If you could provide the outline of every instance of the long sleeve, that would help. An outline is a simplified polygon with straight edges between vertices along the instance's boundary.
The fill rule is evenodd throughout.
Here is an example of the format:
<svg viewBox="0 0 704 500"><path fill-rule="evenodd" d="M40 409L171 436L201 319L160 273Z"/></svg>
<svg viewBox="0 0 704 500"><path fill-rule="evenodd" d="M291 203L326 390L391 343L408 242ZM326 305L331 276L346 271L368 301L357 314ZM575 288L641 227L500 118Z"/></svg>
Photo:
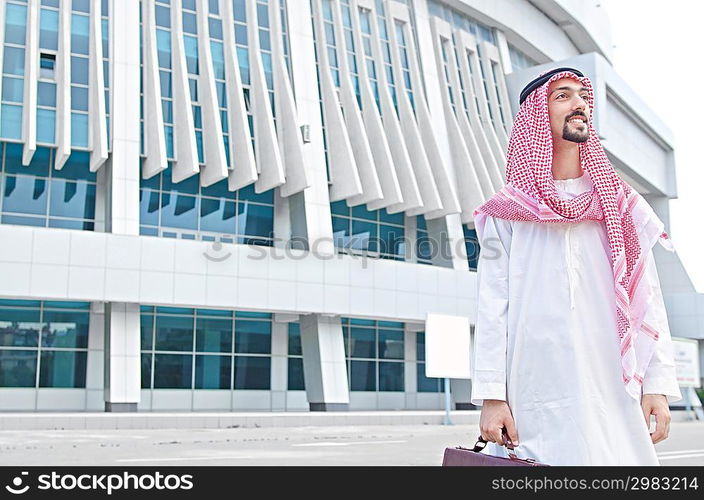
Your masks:
<svg viewBox="0 0 704 500"><path fill-rule="evenodd" d="M669 403L681 400L682 398L676 375L672 341L658 275L652 250L649 251L646 273L644 278L648 280L654 295L645 316L644 321L653 326L659 332L659 336L654 353L644 375L643 394L661 394L666 395Z"/></svg>
<svg viewBox="0 0 704 500"><path fill-rule="evenodd" d="M506 400L507 331L509 258L512 232L510 221L487 216L480 239L480 253L477 269L477 318L474 333L474 344L471 373L472 383L471 404L482 406L485 399Z"/></svg>

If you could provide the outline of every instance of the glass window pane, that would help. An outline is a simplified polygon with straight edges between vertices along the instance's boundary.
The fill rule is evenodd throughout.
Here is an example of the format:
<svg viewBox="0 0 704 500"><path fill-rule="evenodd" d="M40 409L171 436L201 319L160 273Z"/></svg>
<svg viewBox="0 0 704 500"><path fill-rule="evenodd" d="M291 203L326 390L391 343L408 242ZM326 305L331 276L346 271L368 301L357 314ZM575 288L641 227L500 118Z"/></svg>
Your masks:
<svg viewBox="0 0 704 500"><path fill-rule="evenodd" d="M27 347L34 347L38 345L38 337L43 325L40 321L40 313L39 309L0 308L0 346Z"/></svg>
<svg viewBox="0 0 704 500"><path fill-rule="evenodd" d="M71 22L71 52L75 53L89 55L89 18L88 16L73 14Z"/></svg>
<svg viewBox="0 0 704 500"><path fill-rule="evenodd" d="M152 353L142 353L141 358L141 389L147 389L151 388L151 375Z"/></svg>
<svg viewBox="0 0 704 500"><path fill-rule="evenodd" d="M193 317L183 317L158 315L156 319L156 343L155 350L178 351L193 351Z"/></svg>
<svg viewBox="0 0 704 500"><path fill-rule="evenodd" d="M5 46L3 60L3 73L21 76L24 75L24 56L25 52L24 48Z"/></svg>
<svg viewBox="0 0 704 500"><path fill-rule="evenodd" d="M145 189L141 189L140 192L140 223L148 225L158 225L158 219L160 207L159 200L160 202L160 196L159 192Z"/></svg>
<svg viewBox="0 0 704 500"><path fill-rule="evenodd" d="M377 242L378 236L377 231L379 226L375 223L356 220L352 219L352 232L349 243L349 247L358 250L366 250L374 252L378 250Z"/></svg>
<svg viewBox="0 0 704 500"><path fill-rule="evenodd" d="M183 31L186 33L197 34L197 24L196 15L188 12L183 12Z"/></svg>
<svg viewBox="0 0 704 500"><path fill-rule="evenodd" d="M404 332L401 330L388 330L379 328L378 332L379 342L379 358L390 359L404 359Z"/></svg>
<svg viewBox="0 0 704 500"><path fill-rule="evenodd" d="M22 103L24 94L23 90L24 84L24 80L20 78L4 77L2 80L2 100L7 101Z"/></svg>
<svg viewBox="0 0 704 500"><path fill-rule="evenodd" d="M170 69L171 67L171 35L169 31L158 29L156 30L157 48L159 67Z"/></svg>
<svg viewBox="0 0 704 500"><path fill-rule="evenodd" d="M90 13L90 6L91 0L72 0L72 9L75 11L85 12L86 13Z"/></svg>
<svg viewBox="0 0 704 500"><path fill-rule="evenodd" d="M257 236L265 238L273 238L273 207L239 202L238 205L238 221L237 230L238 234L250 236Z"/></svg>
<svg viewBox="0 0 704 500"><path fill-rule="evenodd" d="M254 182L242 188L237 191L237 196L240 201L246 200L255 202L259 203L272 204L272 206L274 202L273 195L275 190L271 189L261 193L256 193L254 187Z"/></svg>
<svg viewBox="0 0 704 500"><path fill-rule="evenodd" d="M186 57L187 67L188 73L193 74L198 74L198 43L197 38L190 36L185 36L183 38ZM192 17L195 19L195 16ZM184 12L184 16L186 15Z"/></svg>
<svg viewBox="0 0 704 500"><path fill-rule="evenodd" d="M430 378L426 377L425 372L425 363L417 363L417 392L443 392L442 379L436 378Z"/></svg>
<svg viewBox="0 0 704 500"><path fill-rule="evenodd" d="M297 322L292 322L288 324L288 355L302 355L302 349L300 331L300 324Z"/></svg>
<svg viewBox="0 0 704 500"><path fill-rule="evenodd" d="M376 361L358 361L354 360L351 361L350 374L350 389L353 391L376 391Z"/></svg>
<svg viewBox="0 0 704 500"><path fill-rule="evenodd" d="M416 359L419 361L425 361L425 336L424 332L418 332L416 335Z"/></svg>
<svg viewBox="0 0 704 500"><path fill-rule="evenodd" d="M154 388L191 389L192 385L191 381L192 375L192 355L172 354L155 354L154 359Z"/></svg>
<svg viewBox="0 0 704 500"><path fill-rule="evenodd" d="M41 334L41 345L45 347L68 348L88 348L89 313L62 311L45 311L43 320L45 324Z"/></svg>
<svg viewBox="0 0 704 500"><path fill-rule="evenodd" d="M88 87L81 87L71 86L71 106L73 110L82 111L88 111Z"/></svg>
<svg viewBox="0 0 704 500"><path fill-rule="evenodd" d="M1 108L0 123L0 136L9 139L21 139L22 133L22 106L5 104L2 104Z"/></svg>
<svg viewBox="0 0 704 500"><path fill-rule="evenodd" d="M29 214L46 215L47 210L48 188L46 179L27 176L6 176L5 180L3 200L3 211L25 214Z"/></svg>
<svg viewBox="0 0 704 500"><path fill-rule="evenodd" d="M0 349L0 387L36 387L37 351L31 350L4 350Z"/></svg>
<svg viewBox="0 0 704 500"><path fill-rule="evenodd" d="M270 390L271 357L266 357L235 356L234 390Z"/></svg>
<svg viewBox="0 0 704 500"><path fill-rule="evenodd" d="M233 321L225 319L205 318L197 318L196 323L196 351L201 352L217 352L228 353L232 352Z"/></svg>
<svg viewBox="0 0 704 500"><path fill-rule="evenodd" d="M141 314L140 317L140 324L141 340L140 345L142 350L151 350L153 346L153 328L154 316L150 314Z"/></svg>
<svg viewBox="0 0 704 500"><path fill-rule="evenodd" d="M232 357L220 355L196 355L195 389L230 389Z"/></svg>
<svg viewBox="0 0 704 500"><path fill-rule="evenodd" d="M288 358L288 390L305 390L304 372L303 365L303 358Z"/></svg>
<svg viewBox="0 0 704 500"><path fill-rule="evenodd" d="M88 59L84 57L71 56L71 82L77 84L88 85L88 76L89 74Z"/></svg>
<svg viewBox="0 0 704 500"><path fill-rule="evenodd" d="M197 198L193 196L177 195L173 195L169 193L162 193L162 198L161 223L162 227L169 227L196 230L198 221Z"/></svg>
<svg viewBox="0 0 704 500"><path fill-rule="evenodd" d="M156 25L161 26L166 28L170 28L171 24L170 17L170 8L165 6L157 5L156 8Z"/></svg>
<svg viewBox="0 0 704 500"><path fill-rule="evenodd" d="M160 79L161 96L165 97L172 97L172 85L171 72L165 71L159 71Z"/></svg>
<svg viewBox="0 0 704 500"><path fill-rule="evenodd" d="M56 84L47 82L38 82L38 105L52 107L56 107Z"/></svg>
<svg viewBox="0 0 704 500"><path fill-rule="evenodd" d="M5 12L5 42L14 44L25 45L25 36L27 20L27 7L20 5L8 3Z"/></svg>
<svg viewBox="0 0 704 500"><path fill-rule="evenodd" d="M391 391L404 392L404 362L379 362L379 391Z"/></svg>
<svg viewBox="0 0 704 500"><path fill-rule="evenodd" d="M82 182L69 181L61 179L51 179L51 192L50 215L56 216L86 219L94 219L95 215L95 192L96 186L90 183Z"/></svg>
<svg viewBox="0 0 704 500"><path fill-rule="evenodd" d="M55 142L55 130L56 112L53 110L38 108L37 111L37 142L52 144Z"/></svg>
<svg viewBox="0 0 704 500"><path fill-rule="evenodd" d="M235 353L246 353L271 354L271 321L246 320L237 318L235 321Z"/></svg>
<svg viewBox="0 0 704 500"><path fill-rule="evenodd" d="M201 201L201 231L205 231L231 234L235 234L235 208L236 204L233 202L227 202L222 200L203 198Z"/></svg>
<svg viewBox="0 0 704 500"><path fill-rule="evenodd" d="M405 251L404 236L405 232L403 227L389 226L381 223L379 226L380 251L387 255L405 256Z"/></svg>
<svg viewBox="0 0 704 500"><path fill-rule="evenodd" d="M85 180L95 182L97 175L89 171L89 165L90 153L86 151L75 151L74 149L62 169L53 171L53 176L67 179L78 180Z"/></svg>
<svg viewBox="0 0 704 500"><path fill-rule="evenodd" d="M374 328L350 327L351 335L351 352L350 357L357 358L377 358L376 343L376 331Z"/></svg>
<svg viewBox="0 0 704 500"><path fill-rule="evenodd" d="M39 387L66 388L85 388L86 382L86 375L87 351L46 351L41 351Z"/></svg>
<svg viewBox="0 0 704 500"><path fill-rule="evenodd" d="M88 114L71 113L71 145L77 147L88 147Z"/></svg>

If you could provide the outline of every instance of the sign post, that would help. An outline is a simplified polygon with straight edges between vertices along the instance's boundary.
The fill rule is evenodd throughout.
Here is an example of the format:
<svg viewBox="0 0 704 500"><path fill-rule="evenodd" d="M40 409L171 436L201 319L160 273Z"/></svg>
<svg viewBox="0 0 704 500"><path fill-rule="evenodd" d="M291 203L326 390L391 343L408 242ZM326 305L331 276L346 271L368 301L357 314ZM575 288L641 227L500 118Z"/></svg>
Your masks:
<svg viewBox="0 0 704 500"><path fill-rule="evenodd" d="M450 379L470 379L470 359L471 355L470 336L470 323L468 317L429 313L426 318L425 339L425 357L426 361L425 368L427 377L444 379L445 405L445 412L444 425L452 425L450 418L451 402Z"/></svg>

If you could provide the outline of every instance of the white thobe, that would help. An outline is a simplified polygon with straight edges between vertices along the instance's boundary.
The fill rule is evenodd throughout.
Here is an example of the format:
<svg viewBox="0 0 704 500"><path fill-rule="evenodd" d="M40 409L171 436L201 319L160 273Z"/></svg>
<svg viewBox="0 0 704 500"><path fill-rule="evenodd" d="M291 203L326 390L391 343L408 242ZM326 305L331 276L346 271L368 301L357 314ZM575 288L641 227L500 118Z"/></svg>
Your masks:
<svg viewBox="0 0 704 500"><path fill-rule="evenodd" d="M478 234L481 248L478 270L478 299L472 370L472 404L482 405L484 399L506 400L514 416L520 445L516 449L517 456L555 465L659 465L649 428L638 401L629 396L623 384L615 315L614 281L604 221L582 221L578 223L536 223L487 217L482 234ZM649 249L645 280L656 291L645 318L661 333L655 352L644 377L643 394L665 394L670 402L682 399L675 375L672 344L653 254ZM560 197L570 198L591 189L592 182L586 171L581 177L555 181ZM489 443L486 453L507 457L504 447Z"/></svg>

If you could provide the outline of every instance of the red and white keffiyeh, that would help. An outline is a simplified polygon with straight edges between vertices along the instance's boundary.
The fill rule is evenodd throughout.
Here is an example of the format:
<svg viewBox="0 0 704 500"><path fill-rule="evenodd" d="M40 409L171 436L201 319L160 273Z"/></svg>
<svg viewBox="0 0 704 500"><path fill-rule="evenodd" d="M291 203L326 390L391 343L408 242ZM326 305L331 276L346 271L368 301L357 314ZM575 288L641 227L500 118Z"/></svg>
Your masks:
<svg viewBox="0 0 704 500"><path fill-rule="evenodd" d="M551 82L568 77L579 81L588 91L587 101L593 116L594 97L591 81L567 71L554 74L549 80L530 94L522 104L515 118L507 151L506 184L501 190L474 211L475 224L478 234L482 234L487 215L503 219L544 223L575 223L585 220L605 220L614 276L616 308L616 323L620 348L623 381L629 394L639 401L644 376L659 336L657 329L643 321L653 293L643 278L648 254L657 241L670 251L674 250L662 223L642 196L619 176L609 161L590 120L588 141L579 144L581 166L593 181L592 190L567 200L558 195L552 173L552 137L548 112L547 92Z"/></svg>

